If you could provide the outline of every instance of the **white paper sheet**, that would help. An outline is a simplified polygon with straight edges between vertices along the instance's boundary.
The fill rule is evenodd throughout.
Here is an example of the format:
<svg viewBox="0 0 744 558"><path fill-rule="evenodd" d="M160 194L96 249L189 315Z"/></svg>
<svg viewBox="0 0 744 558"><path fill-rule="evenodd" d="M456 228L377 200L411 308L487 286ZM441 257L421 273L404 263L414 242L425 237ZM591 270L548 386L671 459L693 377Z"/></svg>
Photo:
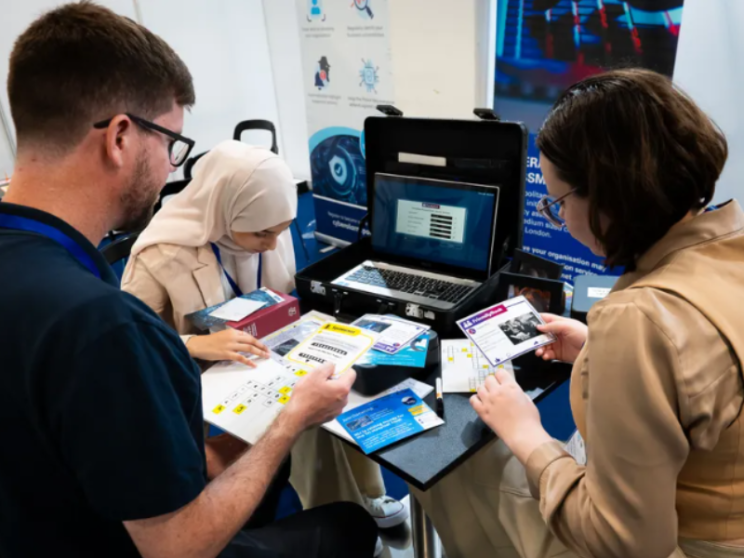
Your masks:
<svg viewBox="0 0 744 558"><path fill-rule="evenodd" d="M272 360L259 360L255 369L239 363L218 363L202 374L202 398L204 418L206 422L220 428L250 444L255 444L265 432L290 399L293 388L305 372L288 370Z"/></svg>
<svg viewBox="0 0 744 558"><path fill-rule="evenodd" d="M441 340L441 359L443 387L443 393L475 393L489 375L493 375L496 369L504 369L514 377L514 371L511 362L504 363L494 368L469 339ZM540 388L524 392L533 400L545 391Z"/></svg>
<svg viewBox="0 0 744 558"><path fill-rule="evenodd" d="M228 321L239 321L252 314L266 305L266 302L257 301L241 298L234 298L209 314L210 316Z"/></svg>

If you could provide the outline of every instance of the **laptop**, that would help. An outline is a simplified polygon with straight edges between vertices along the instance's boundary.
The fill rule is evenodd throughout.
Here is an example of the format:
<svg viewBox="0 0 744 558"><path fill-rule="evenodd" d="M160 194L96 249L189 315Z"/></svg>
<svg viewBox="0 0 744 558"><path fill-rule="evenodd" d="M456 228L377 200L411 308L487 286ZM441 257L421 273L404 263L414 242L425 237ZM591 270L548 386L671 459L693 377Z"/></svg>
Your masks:
<svg viewBox="0 0 744 558"><path fill-rule="evenodd" d="M372 213L372 236L373 260L368 260L335 279L332 284L442 310L452 309L490 277L499 197L499 187L433 179L377 173L375 177Z"/></svg>

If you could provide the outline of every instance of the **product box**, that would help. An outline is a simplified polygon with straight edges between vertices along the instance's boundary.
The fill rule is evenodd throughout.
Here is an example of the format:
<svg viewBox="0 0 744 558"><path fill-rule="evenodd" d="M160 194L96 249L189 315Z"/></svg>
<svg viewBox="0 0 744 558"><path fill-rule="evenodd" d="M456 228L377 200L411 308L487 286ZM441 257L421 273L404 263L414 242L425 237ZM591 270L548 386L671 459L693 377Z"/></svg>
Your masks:
<svg viewBox="0 0 744 558"><path fill-rule="evenodd" d="M248 316L242 320L235 322L227 322L226 326L243 331L258 339L260 339L296 321L300 318L299 300L289 295L272 291L281 301L259 310Z"/></svg>
<svg viewBox="0 0 744 558"><path fill-rule="evenodd" d="M606 297L611 291L619 277L613 276L583 275L575 278L574 291L570 315L574 319L586 323L588 314L593 305Z"/></svg>

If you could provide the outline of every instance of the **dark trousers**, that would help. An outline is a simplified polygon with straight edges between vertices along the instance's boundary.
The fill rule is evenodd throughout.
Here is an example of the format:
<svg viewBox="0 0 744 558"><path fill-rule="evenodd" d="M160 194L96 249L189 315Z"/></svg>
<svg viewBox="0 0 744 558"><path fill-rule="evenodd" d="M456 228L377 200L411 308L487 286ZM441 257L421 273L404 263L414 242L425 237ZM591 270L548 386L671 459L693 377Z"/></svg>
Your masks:
<svg viewBox="0 0 744 558"><path fill-rule="evenodd" d="M367 511L355 504L346 501L322 506L290 516L264 527L240 531L227 547L218 558L373 558L377 534L377 526Z"/></svg>

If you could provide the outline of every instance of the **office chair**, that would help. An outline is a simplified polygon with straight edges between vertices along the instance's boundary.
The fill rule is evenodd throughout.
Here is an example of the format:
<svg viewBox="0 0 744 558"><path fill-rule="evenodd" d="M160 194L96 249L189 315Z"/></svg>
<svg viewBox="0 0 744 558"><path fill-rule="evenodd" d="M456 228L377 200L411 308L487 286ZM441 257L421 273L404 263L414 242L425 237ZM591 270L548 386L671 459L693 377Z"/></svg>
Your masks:
<svg viewBox="0 0 744 558"><path fill-rule="evenodd" d="M243 133L250 130L263 130L271 133L271 151L278 155L279 153L277 141L277 134L276 129L273 123L267 120L254 119L243 121L237 124L234 131L233 139L240 142ZM307 263L310 261L309 255L301 229L296 218L293 222L296 231L301 243Z"/></svg>
<svg viewBox="0 0 744 558"><path fill-rule="evenodd" d="M208 151L191 157L188 159L184 165L184 178L188 183L192 178L192 171L195 164L199 159L208 153Z"/></svg>
<svg viewBox="0 0 744 558"><path fill-rule="evenodd" d="M237 141L241 141L241 136L245 131L254 130L262 130L270 132L272 137L272 141L270 149L273 152L278 155L278 149L276 128L272 122L265 120L256 119L254 120L248 120L238 123L234 131L233 139Z"/></svg>

